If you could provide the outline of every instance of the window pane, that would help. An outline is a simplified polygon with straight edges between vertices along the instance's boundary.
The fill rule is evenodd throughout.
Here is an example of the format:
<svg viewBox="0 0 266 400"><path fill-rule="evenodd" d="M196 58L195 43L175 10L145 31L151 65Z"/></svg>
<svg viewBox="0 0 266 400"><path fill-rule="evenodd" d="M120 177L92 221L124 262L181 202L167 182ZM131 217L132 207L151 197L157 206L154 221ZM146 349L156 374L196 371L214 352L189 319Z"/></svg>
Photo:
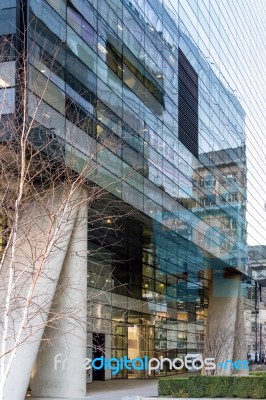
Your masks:
<svg viewBox="0 0 266 400"><path fill-rule="evenodd" d="M14 113L15 107L15 89L13 88L9 88L11 89L1 89L0 92L0 114L7 114Z"/></svg>
<svg viewBox="0 0 266 400"><path fill-rule="evenodd" d="M71 28L68 28L67 37L67 43L69 47L75 55L77 55L89 68L95 72L96 72L97 67L96 62L96 58L97 56L93 50L87 45L84 42Z"/></svg>
<svg viewBox="0 0 266 400"><path fill-rule="evenodd" d="M0 63L0 88L4 88L12 86L15 86L15 63L14 61L12 62L8 62Z"/></svg>
<svg viewBox="0 0 266 400"><path fill-rule="evenodd" d="M14 33L16 32L16 10L17 9L14 8L10 9L0 10L0 35Z"/></svg>
<svg viewBox="0 0 266 400"><path fill-rule="evenodd" d="M34 0L29 4L31 4L31 8L33 12L40 20L44 22L47 27L59 37L62 41L66 41L66 22L48 5L45 1L37 0L38 1Z"/></svg>
<svg viewBox="0 0 266 400"><path fill-rule="evenodd" d="M29 72L30 89L45 101L57 110L63 114L65 113L65 94L56 86L52 83L47 80L46 77L39 72L35 68L31 68Z"/></svg>
<svg viewBox="0 0 266 400"><path fill-rule="evenodd" d="M46 0L58 13L60 15L65 19L66 15L66 0Z"/></svg>

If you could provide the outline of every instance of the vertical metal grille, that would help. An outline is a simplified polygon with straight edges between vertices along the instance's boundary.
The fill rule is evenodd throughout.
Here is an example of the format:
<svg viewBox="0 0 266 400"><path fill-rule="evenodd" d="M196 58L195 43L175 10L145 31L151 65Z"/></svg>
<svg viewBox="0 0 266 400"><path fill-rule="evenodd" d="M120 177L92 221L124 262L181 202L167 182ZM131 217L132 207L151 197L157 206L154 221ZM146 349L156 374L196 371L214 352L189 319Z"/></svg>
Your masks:
<svg viewBox="0 0 266 400"><path fill-rule="evenodd" d="M194 156L198 158L198 75L181 50L179 48L179 68L178 72L179 94L179 139Z"/></svg>

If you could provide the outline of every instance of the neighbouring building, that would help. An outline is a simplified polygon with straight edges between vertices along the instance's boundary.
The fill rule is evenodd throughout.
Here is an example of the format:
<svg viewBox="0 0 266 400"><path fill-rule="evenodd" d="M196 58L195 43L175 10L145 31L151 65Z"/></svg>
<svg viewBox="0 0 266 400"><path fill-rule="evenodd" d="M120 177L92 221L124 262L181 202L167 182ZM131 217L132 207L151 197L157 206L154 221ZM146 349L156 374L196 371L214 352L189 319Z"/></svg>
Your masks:
<svg viewBox="0 0 266 400"><path fill-rule="evenodd" d="M255 343L250 344L249 351L257 352L257 359L260 360L265 359L266 349L266 245L255 245L253 246L248 246L248 253L247 274L257 281L261 286L260 307L259 314L256 314L256 320L253 321L253 331L257 331L258 342L256 347Z"/></svg>
<svg viewBox="0 0 266 400"><path fill-rule="evenodd" d="M83 342L71 341L71 332L57 341L57 345L37 351L43 332L39 332L34 343L23 344L16 357L17 368L23 369L23 378L10 373L7 390L12 391L12 400L22 400L21 393L26 390L33 369L31 384L33 396L65 397L85 396L85 382L121 378L148 378L147 371L128 370L124 368L115 375L104 369L85 372L78 368L82 354L92 359L104 355L108 358L164 357L172 359L181 355L202 353L209 350L208 343L219 339L219 332L224 334L219 343L228 357L246 358L248 350L258 350L258 341L254 327L260 289L255 276L246 273L247 251L246 212L246 159L245 112L238 98L188 34L185 26L160 1L126 0L24 0L22 9L15 0L6 0L0 11L0 43L11 49L7 59L0 63L0 71L9 71L1 85L4 119L11 118L17 111L16 74L20 74L17 59L12 53L22 35L27 42L26 52L21 55L27 58L27 111L29 119L33 119L32 140L35 144L44 138L51 138L59 145L51 150L54 155L58 150L67 163L72 150L79 162L71 166L78 172L96 146L102 145L104 150L93 161L97 167L97 174L91 174L88 179L109 191L108 202L98 200L91 207L81 233L86 239L86 246L73 248L76 258L71 260L78 267L78 251L87 253L87 290L88 300L86 333L79 332ZM58 352L70 360L64 371L54 369L54 358ZM155 370L149 378L176 373L166 368ZM95 221L95 215L105 208L106 217ZM44 337L52 340L53 332L45 327ZM65 258L56 265L59 270L63 263L69 263L67 250ZM113 144L106 147L106 137Z"/></svg>

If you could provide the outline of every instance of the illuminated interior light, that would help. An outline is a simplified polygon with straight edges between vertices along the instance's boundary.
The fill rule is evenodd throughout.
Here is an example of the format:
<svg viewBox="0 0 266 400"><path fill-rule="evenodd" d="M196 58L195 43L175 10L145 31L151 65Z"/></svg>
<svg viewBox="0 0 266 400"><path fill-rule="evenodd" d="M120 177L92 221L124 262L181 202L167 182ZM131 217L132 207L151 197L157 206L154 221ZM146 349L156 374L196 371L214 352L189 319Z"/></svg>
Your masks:
<svg viewBox="0 0 266 400"><path fill-rule="evenodd" d="M101 43L98 43L98 48L102 53L107 54L108 52L105 48Z"/></svg>
<svg viewBox="0 0 266 400"><path fill-rule="evenodd" d="M132 77L133 78L129 78L125 79L125 83L131 88L133 88L136 82L134 78Z"/></svg>
<svg viewBox="0 0 266 400"><path fill-rule="evenodd" d="M9 83L4 80L5 79L0 78L0 87L5 88L11 86L8 84Z"/></svg>
<svg viewBox="0 0 266 400"><path fill-rule="evenodd" d="M118 23L117 27L118 25L118 30L119 28L122 32L123 29Z"/></svg>

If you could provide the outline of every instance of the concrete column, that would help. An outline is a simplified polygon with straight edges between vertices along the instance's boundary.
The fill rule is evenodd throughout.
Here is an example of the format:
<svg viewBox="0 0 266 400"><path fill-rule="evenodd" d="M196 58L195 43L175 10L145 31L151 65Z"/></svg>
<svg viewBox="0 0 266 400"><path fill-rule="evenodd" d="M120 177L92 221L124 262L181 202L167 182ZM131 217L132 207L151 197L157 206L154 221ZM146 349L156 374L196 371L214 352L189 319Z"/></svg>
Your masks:
<svg viewBox="0 0 266 400"><path fill-rule="evenodd" d="M87 350L86 354L87 358L88 358L92 359L93 357L92 346L93 348L93 334L92 332L88 332L87 335ZM93 373L93 371L91 370L87 370L86 375L86 382L88 383L92 383ZM89 321L89 323L86 325L91 327L92 326ZM89 317L89 319L90 319L92 320L93 319Z"/></svg>
<svg viewBox="0 0 266 400"><path fill-rule="evenodd" d="M109 334L105 334L105 357L109 359L112 357L111 352L111 335ZM108 368L105 372L105 380L110 380L112 377L112 371L109 369Z"/></svg>
<svg viewBox="0 0 266 400"><path fill-rule="evenodd" d="M64 399L83 398L86 396L86 370L83 365L84 360L86 357L87 325L86 321L87 315L87 208L85 204L79 211L71 237L69 246L60 277L57 290L50 314L51 319L61 314L61 318L45 328L44 337L45 341L37 356L36 362L33 369L31 384L32 394L33 397L42 398Z"/></svg>
<svg viewBox="0 0 266 400"><path fill-rule="evenodd" d="M243 298L241 291L241 274L236 272L224 273L224 271L214 271L210 290L207 322L205 338L205 357L215 357L216 363L228 360L236 361L237 360L246 360L247 354L245 332L245 324ZM219 368L219 374L224 375L229 375L236 372L229 367L225 370ZM243 369L242 373L246 373Z"/></svg>
<svg viewBox="0 0 266 400"><path fill-rule="evenodd" d="M81 190L74 193L69 200L66 208L59 208L63 203L67 189L64 187L53 192L48 191L36 197L20 211L20 215L15 250L13 260L10 247L0 273L0 342L2 346L3 330L3 318L10 272L12 270L14 274L12 281L13 287L11 294L8 327L8 338L5 349L10 350L8 354L0 359L4 364L3 372L8 371L6 379L0 380L0 398L6 400L21 400L25 397L31 373L39 348L56 288L77 216L80 207L77 206L84 195ZM10 358L15 355L10 368L7 368ZM4 349L0 347L0 354ZM26 302L30 297L30 303Z"/></svg>

